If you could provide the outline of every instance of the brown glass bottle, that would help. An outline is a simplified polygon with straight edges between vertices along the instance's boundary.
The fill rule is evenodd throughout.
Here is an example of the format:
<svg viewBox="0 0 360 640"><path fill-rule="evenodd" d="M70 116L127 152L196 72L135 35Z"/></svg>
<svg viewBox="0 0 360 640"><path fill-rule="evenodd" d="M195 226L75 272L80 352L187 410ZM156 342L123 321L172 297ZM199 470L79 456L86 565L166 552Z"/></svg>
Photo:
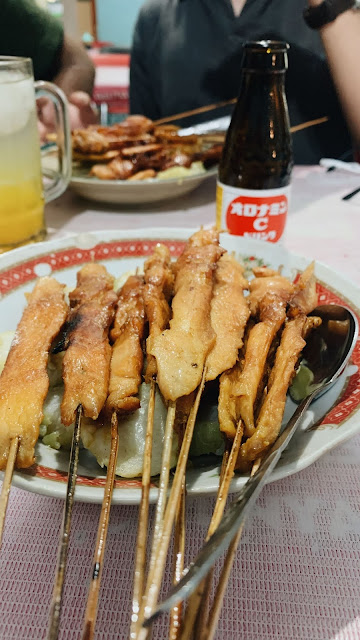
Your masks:
<svg viewBox="0 0 360 640"><path fill-rule="evenodd" d="M284 230L288 205L288 194L293 163L291 138L287 105L285 93L285 74L287 67L287 44L283 42L270 41L246 42L244 49L241 89L227 134L219 170L219 178L217 188L217 224L219 228L227 228L230 233L254 237L275 242L280 238Z"/></svg>

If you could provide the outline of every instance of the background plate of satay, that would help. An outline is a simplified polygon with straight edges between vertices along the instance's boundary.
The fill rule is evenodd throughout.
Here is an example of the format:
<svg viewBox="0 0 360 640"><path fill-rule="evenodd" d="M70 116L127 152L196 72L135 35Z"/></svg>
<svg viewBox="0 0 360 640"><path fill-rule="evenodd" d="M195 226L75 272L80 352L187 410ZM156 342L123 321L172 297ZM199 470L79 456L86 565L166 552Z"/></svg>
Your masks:
<svg viewBox="0 0 360 640"><path fill-rule="evenodd" d="M244 423L230 491L243 487L254 464L297 406L287 391L290 384L294 386L294 375L306 332L317 328L307 315L317 304L346 304L359 316L360 289L326 266L288 252L284 247L218 233L214 230L155 229L143 231L110 231L79 235L23 247L0 257L0 368L3 366L17 327L17 331L0 384L0 460L5 467L11 439L20 435L13 482L18 487L54 497L65 497L70 444L78 405L82 405L81 445L75 499L90 502L102 502L111 446L111 415L117 414L119 440L113 503L139 503L141 492L141 480L150 401L153 413L153 435L150 490L150 501L156 501L164 444L168 447L168 467L174 472L186 424L198 398L198 404L186 474L186 484L189 495L215 494L219 485L220 466L229 442L234 439L239 418ZM308 411L304 428L297 434L273 474L272 481L297 472L360 430L360 378L357 368L360 362L360 346L357 342L351 364L330 392L316 401ZM265 436L263 414L268 411L278 367L283 366L270 429ZM31 377L25 372L26 357L37 360L42 373ZM287 362L276 362L280 351ZM172 440L167 440L170 423Z"/></svg>
<svg viewBox="0 0 360 640"><path fill-rule="evenodd" d="M160 201L180 196L194 189L207 178L217 173L217 165L222 151L223 135L208 134L200 135L195 134L181 135L180 128L173 124L158 124L142 116L130 116L122 122L109 126L96 125L72 132L73 169L71 187L80 195L93 200L112 203L136 204Z"/></svg>

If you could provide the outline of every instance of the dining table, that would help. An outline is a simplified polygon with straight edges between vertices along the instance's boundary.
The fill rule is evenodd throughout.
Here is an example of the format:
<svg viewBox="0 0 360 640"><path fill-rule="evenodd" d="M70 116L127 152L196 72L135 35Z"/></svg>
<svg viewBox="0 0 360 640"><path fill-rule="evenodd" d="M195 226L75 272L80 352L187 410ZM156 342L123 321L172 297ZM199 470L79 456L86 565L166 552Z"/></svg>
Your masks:
<svg viewBox="0 0 360 640"><path fill-rule="evenodd" d="M248 517L235 558L216 635L217 640L360 640L360 423L359 434L323 455L312 465L293 475L266 485ZM64 501L11 487L0 560L0 640L41 640L46 639ZM290 251L326 264L360 287L360 192L347 200L342 198L360 187L360 175L339 169L329 170L319 165L294 167L289 215L282 244ZM144 230L165 227L170 229L209 226L215 222L216 177L209 177L194 191L176 199L138 206L101 204L80 198L69 189L59 198L45 207L49 238L100 230ZM94 640L128 640L138 512L137 505L112 505ZM75 502L67 562L59 640L81 640L85 608L92 569L92 560L101 505ZM191 561L203 543L216 496L188 496L186 503L186 562ZM168 618L162 616L153 627L153 640L167 639ZM219 577L220 567L215 567L215 577ZM163 595L170 587L167 579Z"/></svg>

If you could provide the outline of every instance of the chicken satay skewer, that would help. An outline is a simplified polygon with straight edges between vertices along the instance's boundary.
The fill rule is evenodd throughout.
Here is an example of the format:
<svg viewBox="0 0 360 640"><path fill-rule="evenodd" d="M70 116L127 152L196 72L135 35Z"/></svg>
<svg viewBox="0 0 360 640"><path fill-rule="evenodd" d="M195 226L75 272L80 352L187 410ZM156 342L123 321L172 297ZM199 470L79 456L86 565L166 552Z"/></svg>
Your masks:
<svg viewBox="0 0 360 640"><path fill-rule="evenodd" d="M242 525L232 542L227 552L225 561L215 595L213 607L210 613L208 623L203 628L201 632L198 636L199 640L212 640L215 634L225 592L233 564L237 547L239 543L244 526ZM301 344L302 339L301 335L303 331L306 321L304 317L298 316L295 320L291 320L284 330L283 339L279 346L278 353L282 347L282 342L286 343L287 333L293 329L292 323L296 323L298 326L291 337L290 343L293 345L297 338L299 343L294 349L295 353L290 355L289 362L289 369L293 371L298 356L301 349L304 344ZM253 475L261 463L257 457L253 464L251 475ZM280 377L286 380L286 387L287 389L289 377L283 369ZM259 420L257 428L262 428L261 417ZM263 405L263 409L268 404L265 399ZM277 361L272 372L276 371ZM275 378L273 386L275 389L276 380ZM249 438L250 442L255 436ZM275 372L274 378L277 377Z"/></svg>
<svg viewBox="0 0 360 640"><path fill-rule="evenodd" d="M313 264L311 264L300 277L290 301L290 308L287 315L297 318L298 327L295 335L291 335L290 345L299 340L299 349L301 346L301 335L306 339L307 334L312 328L318 324L318 319L314 318L305 320L304 315L312 310L317 304L317 298L313 268ZM235 555L243 530L242 526L229 547L216 591L212 608L207 623L203 620L203 626L198 631L198 640L212 640L215 634L225 592L234 560ZM261 464L263 452L253 461L250 476L253 476ZM294 367L297 357L296 353L292 354L288 351L287 356L293 364L292 371ZM288 326L282 337L282 342L286 342L288 330L291 328ZM279 347L279 356L277 353L275 364L273 371L276 372L276 363L278 362L281 350ZM282 370L279 377L284 378L284 370ZM284 353L280 355L284 357ZM290 381L292 373L290 373ZM262 404L266 404L265 400Z"/></svg>
<svg viewBox="0 0 360 640"><path fill-rule="evenodd" d="M175 515L180 496L199 404L206 378L206 370L205 361L215 342L215 335L210 322L210 309L216 265L223 252L218 243L218 233L214 230L198 232L191 237L183 253L176 263L175 294L172 304L173 315L169 330L163 332L155 339L150 352L156 358L158 384L163 395L167 401L175 402L180 398L187 396L197 389L196 397L188 418L172 486L166 507L158 545L153 549L154 559L149 572L144 600L140 618L149 615L156 603L161 583ZM138 640L144 640L148 635L149 629L141 628L138 635Z"/></svg>
<svg viewBox="0 0 360 640"><path fill-rule="evenodd" d="M221 518L225 506L230 484L234 471L244 429L252 419L253 408L252 403L256 395L257 381L255 391L245 387L245 391L250 398L246 406L247 412L244 416L247 420L244 425L241 412L238 405L245 400L241 397L238 403L232 397L233 389L239 384L238 380L247 380L243 369L252 365L252 359L247 356L248 351L252 351L248 348L243 363L236 363L235 367L221 376L220 383L219 412L220 428L234 440L226 470L218 494L212 519L209 528L207 538L214 532ZM219 332L218 349L214 348L209 357L215 364L214 377L221 374L224 370L221 346L227 338L227 334L238 322L242 331L239 338L242 339L250 311L244 298L242 289L246 288L246 283L237 287L234 291L226 291L232 281L234 289L234 273L227 264L225 255L218 263L225 262L219 288L218 293L218 313L213 316ZM206 613L205 595L209 593L212 578L212 574L202 581L195 593L190 599L185 625L182 633L181 640L187 640L203 626ZM277 327L273 327L273 318L269 318L272 322L266 334L268 348L263 349L257 366L259 380L265 363L266 353L270 346L270 335L275 334ZM282 295L291 287L290 283L276 273L267 271L268 278L266 282L268 285L270 276L278 277L276 284ZM276 320L280 316L278 323L285 318L285 310L280 298L275 309ZM226 309L226 299L233 301L234 293L237 304L234 309ZM250 306L255 307L257 296L254 301L250 293ZM242 340L238 344L235 333L235 347L242 347ZM247 343L251 345L251 330L247 338ZM228 364L227 370L234 366L234 360ZM198 613L198 620L195 626L195 619ZM252 282L251 289L255 288ZM262 279L261 284L266 283ZM225 326L228 321L229 327Z"/></svg>
<svg viewBox="0 0 360 640"><path fill-rule="evenodd" d="M173 292L174 277L170 265L171 261L170 252L166 246L159 244L144 265L144 300L146 315L149 325L149 333L146 344L147 358L145 381L150 384L150 392L145 443L143 472L142 477L142 491L139 511L138 530L136 548L132 610L130 638L136 638L139 621L139 616L145 581L146 557L146 544L148 529L150 483L154 418L155 396L157 367L155 358L151 355L150 351L153 341L168 325L170 318L170 311L169 302ZM154 535L158 535L160 523L163 517L170 467L174 415L168 411L164 440L163 456L161 468L161 476L159 486L159 497L157 505Z"/></svg>
<svg viewBox="0 0 360 640"><path fill-rule="evenodd" d="M240 349L242 349L245 330L250 314L249 307L243 291L248 288L248 283L243 274L244 270L231 254L224 254L220 259L217 265L213 297L211 305L211 323L216 335L215 344L207 359L208 372L207 379L212 380L217 378L224 372L235 366L235 370L241 370L243 364L238 361ZM206 540L212 535L222 517L242 438L244 426L241 418L235 427L230 425L235 436L231 447L227 446L224 453L218 492L213 514L207 533ZM207 595L210 590L212 576L210 574L199 586L189 600L186 617L181 635L181 640L189 638L195 633L198 625L202 626L201 618L205 615Z"/></svg>
<svg viewBox="0 0 360 640"><path fill-rule="evenodd" d="M81 419L83 415L94 420L98 417L106 399L108 389L111 349L108 338L108 332L114 316L117 297L113 289L113 279L102 265L90 264L84 266L77 275L77 286L69 295L71 309L68 315L65 333L56 350L66 349L63 361L64 394L61 405L61 417L64 425L70 426L76 416L68 474L67 498L65 502L63 519L60 534L59 550L50 614L48 640L57 640L59 629L66 562L76 481L81 427Z"/></svg>
<svg viewBox="0 0 360 640"><path fill-rule="evenodd" d="M14 467L23 468L31 466L34 461L34 450L39 434L39 428L43 415L42 406L50 384L46 368L51 344L65 320L68 307L64 299L64 287L52 278L46 277L39 280L28 297L28 302L17 328L4 368L0 377L0 469L6 468L0 501L0 546Z"/></svg>
<svg viewBox="0 0 360 640"><path fill-rule="evenodd" d="M156 556L157 544L161 538L163 525L170 471L170 459L173 435L176 413L176 403L179 397L177 390L177 398L169 400L167 420L164 441L164 455L162 463L162 471L159 484L159 493L156 511L154 533L154 537L150 562L150 571L153 568ZM208 244L218 244L218 236L211 232L201 232L193 236L190 241L188 250L191 258L191 252L195 250L191 248L193 242L195 247L199 241L201 246L203 242L205 247ZM181 398L189 397L190 402L184 402L184 410L186 415L185 426L189 416L194 397L189 395L185 394ZM154 361L156 367L156 359L151 353L151 345L154 344L155 335L151 340L149 349L151 358L150 363ZM183 262L182 268L185 268L185 276L187 264L186 266L187 257ZM175 301L175 314L177 307L177 301ZM187 387L186 392L190 391ZM178 283L176 287L180 288ZM185 249L184 255L187 254ZM187 282L186 286L190 286ZM186 296L186 289L184 286L185 292Z"/></svg>
<svg viewBox="0 0 360 640"><path fill-rule="evenodd" d="M220 382L219 413L221 428L231 437L232 422L237 419L242 425L242 432L249 436L255 432L254 416L257 397L266 366L268 355L277 332L285 321L286 313L286 306L294 292L294 286L276 271L265 268L255 270L256 277L250 284L249 304L253 315L260 314L260 321L248 331L245 353L242 366L237 366L229 373L223 375ZM204 634L206 607L203 599L201 604L196 626L197 638ZM215 531L224 509L218 510L216 505L212 522L213 526L211 533ZM204 593L209 593L213 572L210 572L202 584L208 585ZM222 505L225 503L230 484L230 481L225 489ZM234 450L239 454L241 442L241 437L237 447L234 439ZM233 465L229 473L233 474L237 461L233 457ZM228 399L226 408L226 396L233 395L232 402ZM221 514L217 520L216 512ZM187 626L190 634L191 627ZM183 640L188 636L184 635Z"/></svg>
<svg viewBox="0 0 360 640"><path fill-rule="evenodd" d="M250 329L247 334L245 354L242 363L237 363L233 369L223 374L220 380L219 411L220 427L229 438L234 438L235 424L238 424L228 467L228 473L225 478L222 489L218 496L206 540L214 532L221 518L236 464L244 429L248 436L254 431L254 407L258 388L265 368L267 355L273 339L285 319L285 307L294 291L293 285L276 271L262 268L256 271L257 276L250 285L249 305L254 315L260 311L261 322ZM181 640L187 640L192 637L194 632L198 637L205 623L206 607L205 596L209 593L212 577L211 571L190 599L189 610ZM194 626L196 610L199 612L196 625ZM205 594L204 599L200 598L203 592Z"/></svg>
<svg viewBox="0 0 360 640"><path fill-rule="evenodd" d="M92 640L95 630L101 577L110 513L112 495L114 484L119 441L118 432L118 414L130 413L141 406L137 395L141 381L141 375L143 364L142 341L145 322L145 313L143 299L143 278L138 276L130 276L119 292L114 324L110 334L113 345L111 353L109 385L109 391L105 406L105 413L111 414L111 440L105 490L94 554L93 572L89 590L84 623L83 640Z"/></svg>

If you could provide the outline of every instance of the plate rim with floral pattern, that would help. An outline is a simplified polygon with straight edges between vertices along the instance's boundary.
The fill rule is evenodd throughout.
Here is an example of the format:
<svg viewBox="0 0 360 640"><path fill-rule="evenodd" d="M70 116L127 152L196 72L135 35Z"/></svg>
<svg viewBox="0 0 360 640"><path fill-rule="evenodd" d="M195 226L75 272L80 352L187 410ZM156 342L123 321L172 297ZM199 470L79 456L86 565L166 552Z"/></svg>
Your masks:
<svg viewBox="0 0 360 640"><path fill-rule="evenodd" d="M117 267L123 259L143 262L143 258L149 255L158 241L165 242L174 257L179 255L186 240L196 229L192 228L155 228L142 230L111 230L77 234L21 247L0 256L0 306L11 310L15 297L32 288L36 277L52 273L61 280L61 272L73 269L92 259L107 262L115 260ZM296 437L270 478L270 482L287 477L305 468L336 446L345 441L360 431L360 370L349 377L345 376L335 394L333 405L317 429L300 433L296 443ZM243 258L245 267L263 263L275 266L282 265L293 273L297 270L302 270L310 263L309 259L289 251L284 246L222 234L221 243L226 249L237 252ZM66 498L66 472L56 469L56 452L52 452L51 464L34 465L30 470L14 471L13 486L51 497ZM319 303L338 302L349 306L360 317L360 288L338 272L320 262L315 262L315 271L319 284ZM204 469L190 469L187 474L187 490L190 495L216 494L218 484L218 466ZM75 499L79 501L98 503L102 501L106 476L99 467L99 473L94 477L80 475L76 486ZM120 479L116 481L113 496L113 504L139 504L142 484L139 479ZM239 490L247 480L247 476L241 475L234 478L231 491ZM353 353L353 363L360 369L360 338ZM7 319L7 327L14 329L18 320L15 310ZM155 479L150 490L150 501L156 501L157 490ZM38 447L48 449L45 445L39 443Z"/></svg>

